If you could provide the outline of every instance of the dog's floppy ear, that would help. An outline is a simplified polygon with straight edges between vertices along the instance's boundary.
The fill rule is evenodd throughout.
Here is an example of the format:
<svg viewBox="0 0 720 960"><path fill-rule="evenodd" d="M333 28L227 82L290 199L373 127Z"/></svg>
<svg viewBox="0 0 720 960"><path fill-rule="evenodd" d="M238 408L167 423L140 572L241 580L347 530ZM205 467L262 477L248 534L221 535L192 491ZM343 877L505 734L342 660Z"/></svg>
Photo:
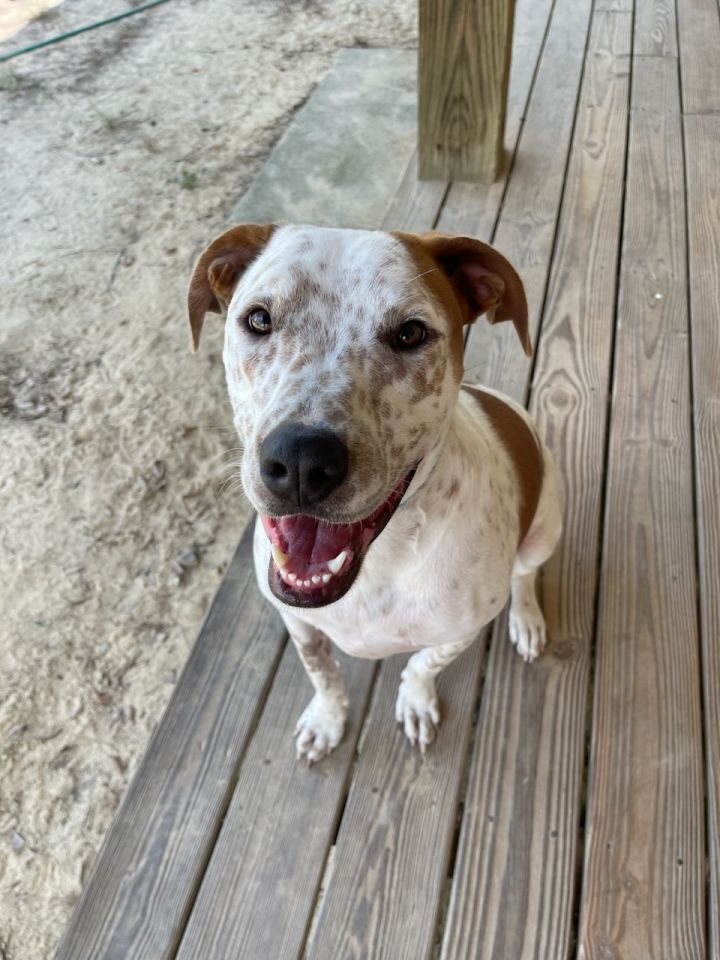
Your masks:
<svg viewBox="0 0 720 960"><path fill-rule="evenodd" d="M473 323L481 314L486 314L489 322L493 324L507 320L512 321L525 352L529 356L533 353L528 328L528 308L523 284L516 271L504 256L492 247L476 239L462 236L450 236L433 232L420 237L428 252L442 268L453 288L462 308L465 323Z"/></svg>
<svg viewBox="0 0 720 960"><path fill-rule="evenodd" d="M222 313L227 309L238 281L250 263L259 255L270 239L275 225L244 224L231 228L213 241L201 255L192 275L188 293L188 309L193 352L197 351L204 319L206 312Z"/></svg>

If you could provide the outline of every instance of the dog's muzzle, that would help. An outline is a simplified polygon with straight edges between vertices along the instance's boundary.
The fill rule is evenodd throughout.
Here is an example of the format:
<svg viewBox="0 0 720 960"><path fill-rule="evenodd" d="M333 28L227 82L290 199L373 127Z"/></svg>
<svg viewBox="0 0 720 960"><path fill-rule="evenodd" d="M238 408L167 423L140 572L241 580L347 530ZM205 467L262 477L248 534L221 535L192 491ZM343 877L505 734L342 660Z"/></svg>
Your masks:
<svg viewBox="0 0 720 960"><path fill-rule="evenodd" d="M271 543L272 554L268 572L269 587L277 598L292 606L315 607L325 606L339 599L349 590L358 574L364 557L370 545L381 533L399 506L412 481L417 468L417 463L393 488L384 501L366 518L353 523L330 523L305 513L274 517L260 515L263 527Z"/></svg>

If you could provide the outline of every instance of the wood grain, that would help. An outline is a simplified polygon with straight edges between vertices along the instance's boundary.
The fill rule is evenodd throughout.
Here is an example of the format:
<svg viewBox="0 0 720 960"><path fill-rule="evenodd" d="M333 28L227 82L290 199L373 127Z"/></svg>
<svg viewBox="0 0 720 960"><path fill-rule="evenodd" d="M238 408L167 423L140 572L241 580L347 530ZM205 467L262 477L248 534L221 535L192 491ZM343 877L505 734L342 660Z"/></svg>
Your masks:
<svg viewBox="0 0 720 960"><path fill-rule="evenodd" d="M605 11L603 12L633 12L634 6L634 0L596 0L594 7L595 12Z"/></svg>
<svg viewBox="0 0 720 960"><path fill-rule="evenodd" d="M252 560L252 524L246 531L233 558L169 704L110 829L78 905L56 953L56 960L162 960L172 957L234 786L237 767L277 664L286 635L279 618L257 591Z"/></svg>
<svg viewBox="0 0 720 960"><path fill-rule="evenodd" d="M627 122L631 15L599 12L594 17L543 322L532 396L533 419L555 457L564 494L565 535L543 576L543 601L551 642L549 652L528 668L509 645L505 618L496 624L486 677L442 951L443 960L567 957L571 940L577 836L583 778L584 741L591 644L593 634L603 468L620 231Z"/></svg>
<svg viewBox="0 0 720 960"><path fill-rule="evenodd" d="M499 176L493 183L487 184L417 180L417 153L412 157L383 220L383 229L397 229L404 223L403 229L421 231L435 226L437 213L442 211L442 220L437 229L450 229L457 233L468 233L474 236L491 238L501 205L512 160L515 156L533 85L534 78L553 5L553 0L517 0L513 38L513 54L507 102L507 118L505 134L506 157Z"/></svg>
<svg viewBox="0 0 720 960"><path fill-rule="evenodd" d="M433 227L443 202L448 186L446 182L439 180L419 181L417 169L417 151L414 151L400 181L398 187L390 201L380 226L386 230L401 229L409 231L425 231Z"/></svg>
<svg viewBox="0 0 720 960"><path fill-rule="evenodd" d="M419 170L421 178L447 180L453 179L493 182L501 165L513 26L514 0L419 0L418 137Z"/></svg>
<svg viewBox="0 0 720 960"><path fill-rule="evenodd" d="M377 960L420 960L430 957L454 828L460 782L467 749L484 645L477 642L440 676L437 689L444 709L438 740L424 757L410 748L393 712L403 663L397 658L383 662L336 846L333 870L315 932L307 952L308 960Z"/></svg>
<svg viewBox="0 0 720 960"><path fill-rule="evenodd" d="M241 771L240 776L177 956L178 960L225 960L229 957L288 958L300 955L329 848L335 832L375 670L373 662L341 657L342 671L348 684L351 706L348 727L342 744L328 759L310 768L296 760L292 733L296 720L313 695L294 647L288 645Z"/></svg>
<svg viewBox="0 0 720 960"><path fill-rule="evenodd" d="M684 113L720 113L720 15L717 0L678 0L678 26L682 88L682 105Z"/></svg>
<svg viewBox="0 0 720 960"><path fill-rule="evenodd" d="M677 56L677 38L675 0L636 0L635 13L634 56Z"/></svg>
<svg viewBox="0 0 720 960"><path fill-rule="evenodd" d="M608 957L641 957L653 960L695 960L705 957L705 860L701 699L698 651L690 414L684 187L677 63L671 59L638 57L634 62L624 235L623 239L599 614L593 734L579 957L583 960L604 960Z"/></svg>
<svg viewBox="0 0 720 960"><path fill-rule="evenodd" d="M700 603L707 772L710 879L709 904L712 960L720 960L720 500L720 328L718 321L718 305L720 301L720 184L717 177L720 166L720 116L687 116L684 121L687 171L690 291L698 536L700 581Z"/></svg>
<svg viewBox="0 0 720 960"><path fill-rule="evenodd" d="M452 183L443 207L442 219L438 229L450 229L457 234L467 234L488 239L492 236L505 191L511 163L516 155L520 133L526 115L536 70L552 11L552 0L518 0L516 8L512 63L508 95L507 119L505 133L506 154L497 180L487 184L460 182Z"/></svg>
<svg viewBox="0 0 720 960"><path fill-rule="evenodd" d="M502 207L502 212L492 242L515 266L525 285L529 304L531 338L536 339L551 259L589 30L591 3L587 0L557 0L517 150L517 155ZM510 324L490 326L481 317L472 328L465 355L465 376L468 381L477 381L519 398L525 398L530 365ZM471 226L466 213L460 223L452 221L444 209L438 229L462 233Z"/></svg>

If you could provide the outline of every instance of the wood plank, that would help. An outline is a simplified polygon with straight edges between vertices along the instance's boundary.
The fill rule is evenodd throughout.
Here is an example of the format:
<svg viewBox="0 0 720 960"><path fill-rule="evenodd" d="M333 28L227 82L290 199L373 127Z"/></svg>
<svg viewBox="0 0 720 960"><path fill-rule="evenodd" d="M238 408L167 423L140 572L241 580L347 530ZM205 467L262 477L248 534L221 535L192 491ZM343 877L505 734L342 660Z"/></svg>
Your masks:
<svg viewBox="0 0 720 960"><path fill-rule="evenodd" d="M487 671L442 952L443 960L566 957L570 949L577 835L583 776L584 737L595 601L603 468L619 245L628 108L628 75L632 22L631 14L597 12L594 18L542 329L538 360L532 390L532 412L537 427L554 454L564 494L565 535L543 574L543 598L551 645L547 654L529 668L520 660L508 641L505 617L496 626Z"/></svg>
<svg viewBox="0 0 720 960"><path fill-rule="evenodd" d="M443 207L442 219L437 228L489 239L492 235L503 198L512 160L516 153L520 133L527 110L534 77L548 28L553 4L551 0L518 0L516 9L513 53L508 98L507 122L505 134L506 156L500 177L491 184L476 184L456 182L451 185Z"/></svg>
<svg viewBox="0 0 720 960"><path fill-rule="evenodd" d="M256 733L243 763L238 783L177 956L178 960L225 960L229 957L295 957L300 954L328 852L336 827L375 670L373 662L340 657L351 701L347 732L340 747L320 764L309 768L296 760L292 733L296 720L313 695L295 648L288 644Z"/></svg>
<svg viewBox="0 0 720 960"><path fill-rule="evenodd" d="M410 231L424 231L433 227L442 205L448 186L446 182L438 180L426 181L419 181L417 169L417 151L414 151L404 172L400 182L388 205L381 224L383 230L402 229Z"/></svg>
<svg viewBox="0 0 720 960"><path fill-rule="evenodd" d="M720 248L720 189L717 173L720 168L720 116L687 116L684 122L687 171L692 362L694 412L701 625L707 774L710 877L709 906L711 939L710 954L713 960L720 960L720 593L720 498L720 377L720 330L716 307L720 300L720 267L717 252Z"/></svg>
<svg viewBox="0 0 720 960"><path fill-rule="evenodd" d="M720 113L720 16L717 0L677 0L683 113Z"/></svg>
<svg viewBox="0 0 720 960"><path fill-rule="evenodd" d="M249 526L240 542L167 708L115 818L57 952L56 960L132 958L136 960L161 960L172 957L234 786L236 771L277 664L285 639L284 626L256 588L252 559L252 530Z"/></svg>
<svg viewBox="0 0 720 960"><path fill-rule="evenodd" d="M467 744L473 717L473 701L484 647L478 643L467 655L475 658L463 671L461 686L444 695L449 711L438 741L426 762L436 764L428 781L419 778L418 759L408 749L394 721L392 708L400 666L391 661L384 663L366 727L366 746L360 755L336 847L334 864L314 937L307 956L311 959L329 957L406 957L418 960L431 952L445 874ZM540 125L555 74L542 58L535 89L540 91L537 102L533 93L526 122L534 129ZM554 151L555 162L564 171L575 97L561 101L571 117L566 125L565 154ZM577 4L567 0L552 28L565 38L569 32L564 18L577 10ZM566 55L564 74L579 78L584 47L581 43L573 60ZM444 211L442 220L443 228L453 233L454 225ZM584 29L588 28L589 4L585 4ZM408 856L408 838L413 838L412 856ZM548 41L548 47L556 52L560 46ZM431 786L434 791L432 804L427 797Z"/></svg>
<svg viewBox="0 0 720 960"><path fill-rule="evenodd" d="M597 0L593 9L597 12L603 11L606 12L632 12L634 8L634 0Z"/></svg>
<svg viewBox="0 0 720 960"><path fill-rule="evenodd" d="M684 183L677 64L672 59L639 57L634 61L626 204L621 272L597 646L597 660L587 836L579 956L583 960L602 960L610 956L646 957L658 960L705 958L705 864L701 698L698 650L690 415Z"/></svg>
<svg viewBox="0 0 720 960"><path fill-rule="evenodd" d="M635 15L634 56L677 56L677 38L675 0L636 0Z"/></svg>
<svg viewBox="0 0 720 960"><path fill-rule="evenodd" d="M402 730L395 720L394 704L403 664L397 657L383 662L337 842L333 869L314 936L307 949L307 960L368 960L375 957L390 960L421 960L430 956L453 833L461 773L466 754L484 646L477 642L439 676L438 693L446 709L437 742L425 757L410 748Z"/></svg>
<svg viewBox="0 0 720 960"><path fill-rule="evenodd" d="M587 0L557 0L533 90L532 99L522 130L515 163L502 208L502 212L492 242L516 267L525 285L530 311L530 333L535 342L550 265L589 30L591 3ZM520 347L511 325L491 326L481 319L472 328L465 355L465 376L521 399L525 397L530 366ZM438 229L477 234L473 226L474 211L469 202L458 206L465 212L457 222L449 218L450 205L446 205Z"/></svg>
<svg viewBox="0 0 720 960"><path fill-rule="evenodd" d="M419 0L418 117L418 153L421 179L454 179L493 182L501 167L513 28L514 0Z"/></svg>

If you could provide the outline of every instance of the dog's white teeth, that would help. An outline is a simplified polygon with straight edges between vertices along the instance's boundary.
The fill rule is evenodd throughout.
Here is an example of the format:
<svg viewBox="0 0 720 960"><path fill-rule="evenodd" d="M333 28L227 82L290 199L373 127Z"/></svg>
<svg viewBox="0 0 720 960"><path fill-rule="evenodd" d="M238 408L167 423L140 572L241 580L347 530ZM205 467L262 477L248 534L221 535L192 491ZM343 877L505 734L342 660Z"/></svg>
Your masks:
<svg viewBox="0 0 720 960"><path fill-rule="evenodd" d="M323 574L322 576L322 580L323 584L327 584L330 580L332 578L332 574L327 573L329 574Z"/></svg>
<svg viewBox="0 0 720 960"><path fill-rule="evenodd" d="M347 552L344 550L332 560L328 561L327 565L332 574L338 574L342 567L347 556Z"/></svg>
<svg viewBox="0 0 720 960"><path fill-rule="evenodd" d="M297 580L297 576L295 573L289 572L286 575L288 580L293 583Z"/></svg>
<svg viewBox="0 0 720 960"><path fill-rule="evenodd" d="M285 566L290 558L287 554L283 553L275 544L271 544L271 549L273 558L279 569Z"/></svg>
<svg viewBox="0 0 720 960"><path fill-rule="evenodd" d="M309 588L311 585L311 580L309 579L307 579L303 581L303 585L305 588Z"/></svg>
<svg viewBox="0 0 720 960"><path fill-rule="evenodd" d="M314 584L320 584L323 578L319 575L313 575L311 579Z"/></svg>

